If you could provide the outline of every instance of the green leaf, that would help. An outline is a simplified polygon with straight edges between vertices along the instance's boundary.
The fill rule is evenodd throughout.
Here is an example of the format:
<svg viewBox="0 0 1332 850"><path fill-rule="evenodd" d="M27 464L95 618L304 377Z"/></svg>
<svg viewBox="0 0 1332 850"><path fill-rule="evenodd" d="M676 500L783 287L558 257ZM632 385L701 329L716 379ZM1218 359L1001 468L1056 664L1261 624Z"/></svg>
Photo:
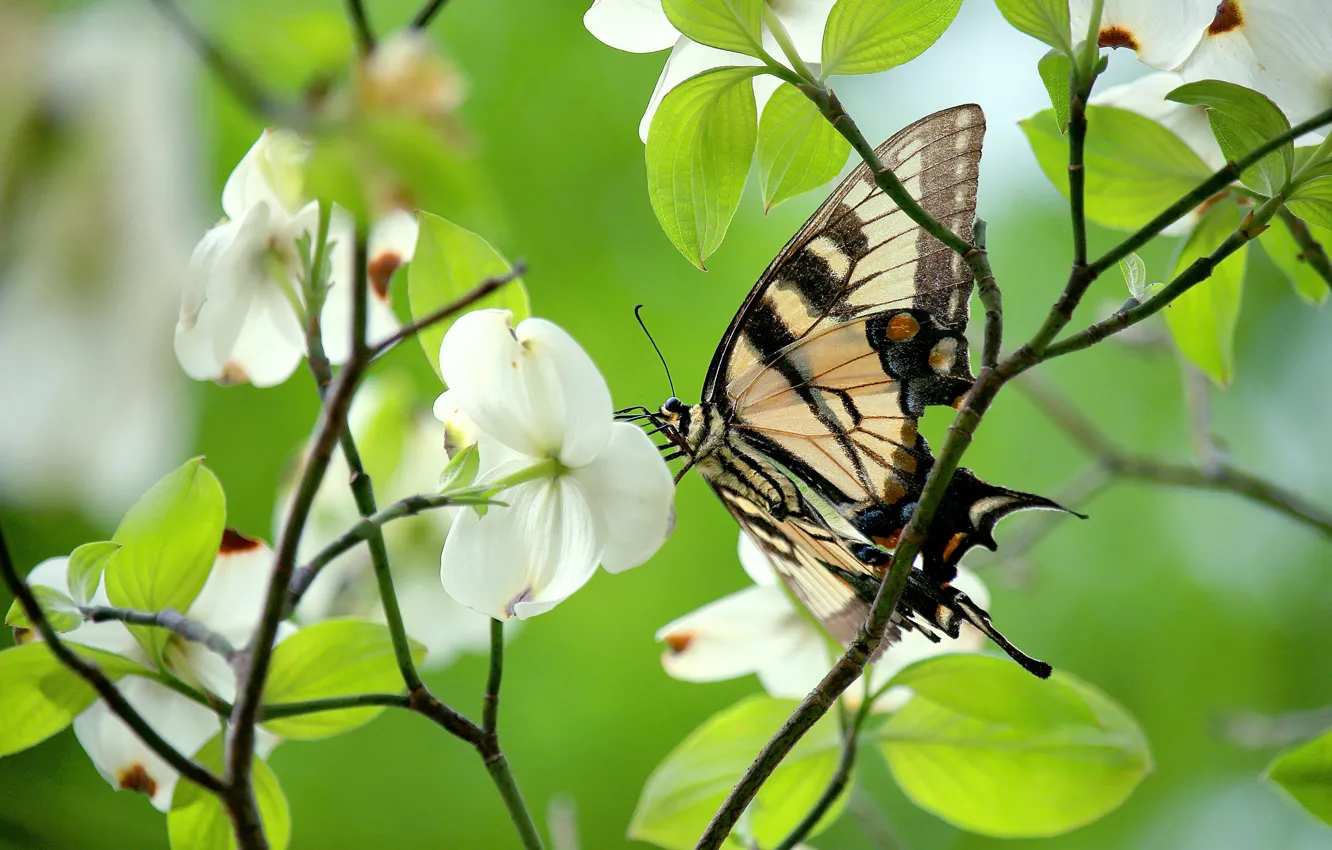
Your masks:
<svg viewBox="0 0 1332 850"><path fill-rule="evenodd" d="M159 611L170 608L186 612L207 579L217 555L225 519L225 497L216 476L202 464L202 458L194 458L164 477L133 505L122 520L112 539L123 547L106 568L107 593L112 605L143 611ZM164 630L131 625L130 629L152 658L158 658L167 636Z"/></svg>
<svg viewBox="0 0 1332 850"><path fill-rule="evenodd" d="M73 600L63 592L40 585L32 585L30 590L41 608L48 624L58 633L69 632L79 627L84 621ZM6 616L5 625L21 629L31 629L33 626L20 599L15 599Z"/></svg>
<svg viewBox="0 0 1332 850"><path fill-rule="evenodd" d="M486 280L508 274L513 266L482 237L442 218L425 212L418 212L419 230L413 260L408 269L409 300L413 319L420 320L465 295ZM514 324L531 315L527 292L520 279L515 279L474 303L469 309L505 309L512 312ZM419 331L417 336L433 369L439 374L439 350L445 334L457 315Z"/></svg>
<svg viewBox="0 0 1332 850"><path fill-rule="evenodd" d="M0 745L0 756L8 755L33 746L59 732L96 699L96 691L78 675L61 664L43 642L35 641L0 652ZM113 654L67 643L72 650L94 663L113 681L129 674L150 675L148 671L136 662Z"/></svg>
<svg viewBox="0 0 1332 850"><path fill-rule="evenodd" d="M87 605L94 596L102 578L105 569L110 560L121 548L120 544L113 541L104 541L85 544L76 548L70 555L67 577L67 587L74 601L80 605Z"/></svg>
<svg viewBox="0 0 1332 850"><path fill-rule="evenodd" d="M1300 173L1319 151L1319 146L1312 146L1295 147L1294 152L1294 169L1296 173ZM1320 158L1307 173L1302 174L1302 179L1311 179L1319 176L1332 175L1332 157Z"/></svg>
<svg viewBox="0 0 1332 850"><path fill-rule="evenodd" d="M829 14L822 42L822 73L826 76L837 74L868 74L890 69L914 59L935 43L951 25L960 8L961 0L838 0Z"/></svg>
<svg viewBox="0 0 1332 850"><path fill-rule="evenodd" d="M1146 295L1147 281L1146 266L1142 259L1135 253L1130 252L1125 258L1119 261L1118 267L1125 280L1128 289L1133 298L1141 302Z"/></svg>
<svg viewBox="0 0 1332 850"><path fill-rule="evenodd" d="M720 245L741 198L757 139L757 119L752 78L759 70L751 68L723 67L700 74L675 87L666 95L653 118L646 147L649 199L666 235L682 254L698 268Z"/></svg>
<svg viewBox="0 0 1332 850"><path fill-rule="evenodd" d="M1136 230L1193 189L1212 172L1210 168L1172 132L1156 122L1135 113L1112 107L1094 106L1087 109L1088 125L1084 162L1086 174L1085 192L1087 217L1101 225L1126 230ZM1067 198L1068 142L1058 131L1054 113L1048 109L1020 123L1044 173Z"/></svg>
<svg viewBox="0 0 1332 850"><path fill-rule="evenodd" d="M183 778L176 786L167 820L169 843L174 850L235 850L237 845L228 816L217 797ZM270 850L285 850L290 840L291 821L288 803L275 775L265 762L256 757L252 770L254 792L262 825ZM223 740L220 734L205 744L195 756L197 763L221 774L223 763Z"/></svg>
<svg viewBox="0 0 1332 850"><path fill-rule="evenodd" d="M662 0L662 8L672 25L685 36L698 43L755 57L761 56L763 0Z"/></svg>
<svg viewBox="0 0 1332 850"><path fill-rule="evenodd" d="M1332 825L1332 729L1313 740L1279 754L1269 766L1266 775L1268 779L1281 787L1302 806L1325 823Z"/></svg>
<svg viewBox="0 0 1332 850"><path fill-rule="evenodd" d="M1283 218L1280 224L1275 223L1262 233L1260 243L1268 257L1291 282L1296 292L1303 300L1316 305L1326 300L1330 292L1328 282L1307 262L1300 258L1303 252ZM1311 234L1326 250L1332 246L1332 231L1308 225Z"/></svg>
<svg viewBox="0 0 1332 850"><path fill-rule="evenodd" d="M1038 63L1038 72L1053 104L1056 125L1061 135L1067 131L1070 115L1070 86L1071 62L1067 55L1057 50L1050 50Z"/></svg>
<svg viewBox="0 0 1332 850"><path fill-rule="evenodd" d="M1332 228L1332 176L1321 176L1303 183L1287 198L1287 205L1291 212L1311 225L1323 228Z"/></svg>
<svg viewBox="0 0 1332 850"><path fill-rule="evenodd" d="M760 123L757 150L758 171L766 211L783 201L822 185L836 176L845 164L850 151L850 144L823 117L817 108L793 86L782 85L774 93L764 109Z"/></svg>
<svg viewBox="0 0 1332 850"><path fill-rule="evenodd" d="M438 493L447 493L451 491L460 491L470 487L479 471L479 453L478 446L474 443L467 446L450 459L440 475L438 486Z"/></svg>
<svg viewBox="0 0 1332 850"><path fill-rule="evenodd" d="M1169 93L1165 99L1180 103L1207 107L1207 115L1214 134L1227 160L1236 161L1290 128L1288 119L1271 100L1258 92L1236 84L1217 80L1203 80L1180 86ZM1241 179L1246 186L1269 196L1281 191L1293 173L1294 155L1294 141L1289 141L1243 172Z"/></svg>
<svg viewBox="0 0 1332 850"><path fill-rule="evenodd" d="M1182 294L1164 311L1167 323L1179 350L1219 385L1227 385L1233 377L1233 341L1239 314L1248 247L1247 243L1216 267L1211 276ZM1197 258L1211 253L1233 232L1241 221L1236 204L1223 202L1210 209L1183 243L1174 266L1173 276L1180 274Z"/></svg>
<svg viewBox="0 0 1332 850"><path fill-rule="evenodd" d="M1098 819L1119 806L1152 767L1147 744L1137 724L1121 707L1087 684L1057 671L1050 680L1039 680L1006 659L972 654L953 654L926 660L905 668L894 680L913 689L915 696L871 735L903 791L919 806L968 831L999 837L1035 837L1061 834Z"/></svg>
<svg viewBox="0 0 1332 850"><path fill-rule="evenodd" d="M667 848L692 848L714 813L756 755L797 706L797 701L758 696L744 699L708 719L673 750L648 778L629 827L629 837ZM796 746L759 792L746 814L751 839L766 848L780 842L805 816L831 780L840 759L840 738L835 723L827 718L815 726ZM844 798L833 805L814 833L828 826L838 817L844 804Z"/></svg>
<svg viewBox="0 0 1332 850"><path fill-rule="evenodd" d="M388 627L381 624L347 619L325 621L300 630L274 649L271 672L263 694L266 705L368 693L402 693L404 686L396 661ZM381 705L307 714L265 722L265 728L282 737L300 739L320 738L342 733L367 723L384 710ZM412 656L418 664L424 657L425 648L412 640Z"/></svg>
<svg viewBox="0 0 1332 850"><path fill-rule="evenodd" d="M1072 46L1070 39L1071 30L1068 0L996 0L996 4L1007 21L1016 29L1039 40L1071 57Z"/></svg>

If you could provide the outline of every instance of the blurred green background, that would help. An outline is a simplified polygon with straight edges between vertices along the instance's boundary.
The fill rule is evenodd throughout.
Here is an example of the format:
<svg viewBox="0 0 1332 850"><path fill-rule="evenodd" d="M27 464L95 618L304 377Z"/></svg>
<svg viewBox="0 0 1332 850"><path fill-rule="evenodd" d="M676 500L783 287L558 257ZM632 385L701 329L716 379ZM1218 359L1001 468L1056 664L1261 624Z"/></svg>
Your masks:
<svg viewBox="0 0 1332 850"><path fill-rule="evenodd" d="M1044 848L1332 848L1332 834L1259 780L1272 751L1240 747L1219 733L1220 720L1235 711L1280 713L1332 704L1332 545L1308 529L1234 497L1123 483L1084 507L1091 519L1061 521L1022 567L978 555L969 562L991 584L995 621L1022 648L1100 687L1136 715L1151 741L1157 766L1124 807L1097 823L1060 838L1005 843ZM705 275L688 266L662 235L648 204L637 125L664 56L622 54L595 41L580 24L587 0L453 0L432 29L469 82L464 109L485 197L433 211L479 230L509 256L525 258L534 311L566 327L602 366L618 404L658 404L667 394L665 379L630 310L640 302L687 401L694 401L716 340L757 275L821 197L813 192L764 217L756 193L747 199ZM506 753L540 822L552 798L574 801L584 848L620 847L641 785L665 754L706 717L759 687L753 679L697 686L664 675L651 635L663 623L747 583L735 557L736 528L695 475L680 485L675 534L655 560L622 576L600 575L566 604L528 623L507 653L501 725ZM1065 278L1069 251L1066 213L1024 149L1013 121L1043 106L1034 66L1040 48L1005 29L988 0L967 0L959 22L919 64L839 87L851 112L875 140L931 110L974 98L988 110L992 128L980 198L1013 342L1031 333ZM496 794L474 752L418 717L393 713L331 742L286 743L271 759L292 806L296 849L364 847L504 848L518 845ZM1332 504L1326 423L1332 420L1332 315L1300 303L1264 256L1253 256L1245 294L1234 386L1216 394L1215 427L1237 463L1324 504ZM0 763L0 848L166 847L164 819L141 798L111 791L68 732ZM311 380L300 372L279 389L189 387L198 422L192 452L204 454L227 488L230 525L270 539L275 487L316 412ZM1179 364L1169 350L1111 343L1044 369L1127 448L1164 457L1191 458ZM240 2L188 7L267 83L291 92L314 71L336 67L350 54L350 38L336 2ZM1051 495L1088 464L1021 396L1010 391L995 406L966 462L988 481ZM206 220L217 216L217 191L260 127L200 73L197 118ZM21 569L111 532L114 522L12 499L2 505L6 536ZM996 848L1001 842L965 834L914 808L895 788L882 762L869 755L857 775L906 849ZM469 656L429 679L438 694L464 712L479 713L485 660ZM383 367L414 374L424 407L440 389L419 348L408 344ZM849 815L812 844L823 849L876 847ZM368 2L381 34L411 16L411 3ZM1097 301L1122 302L1122 283L1114 275L1098 284L1080 318L1093 319ZM1173 245L1163 240L1144 253L1153 281L1163 277ZM948 423L945 410L925 419L933 440ZM1115 233L1094 232L1093 251L1114 244ZM1023 522L1011 519L999 534L1001 545ZM184 457L165 458L150 480ZM6 418L25 415L0 399Z"/></svg>

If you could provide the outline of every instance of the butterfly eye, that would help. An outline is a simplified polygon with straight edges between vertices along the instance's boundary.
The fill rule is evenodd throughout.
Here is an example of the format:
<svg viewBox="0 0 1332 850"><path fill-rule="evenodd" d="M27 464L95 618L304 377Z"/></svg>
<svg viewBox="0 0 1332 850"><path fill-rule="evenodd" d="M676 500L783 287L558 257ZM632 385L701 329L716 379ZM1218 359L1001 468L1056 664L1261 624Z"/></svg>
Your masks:
<svg viewBox="0 0 1332 850"><path fill-rule="evenodd" d="M661 407L662 413L666 415L677 416L684 411L685 406L681 400L676 397L670 397Z"/></svg>

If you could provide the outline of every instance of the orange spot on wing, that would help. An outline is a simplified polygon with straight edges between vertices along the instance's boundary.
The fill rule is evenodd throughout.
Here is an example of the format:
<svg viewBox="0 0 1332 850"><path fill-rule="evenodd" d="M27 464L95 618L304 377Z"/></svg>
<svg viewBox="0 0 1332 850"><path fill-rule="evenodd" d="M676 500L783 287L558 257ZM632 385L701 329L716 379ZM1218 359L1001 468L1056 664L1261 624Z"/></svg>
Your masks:
<svg viewBox="0 0 1332 850"><path fill-rule="evenodd" d="M1238 28L1243 24L1243 17L1238 3L1233 0L1223 0L1218 5L1214 19L1208 26L1207 31L1209 35L1220 35Z"/></svg>
<svg viewBox="0 0 1332 850"><path fill-rule="evenodd" d="M965 532L957 532L952 537L943 550L942 557L945 562L949 561L957 549L965 539L967 535Z"/></svg>
<svg viewBox="0 0 1332 850"><path fill-rule="evenodd" d="M919 330L919 323L909 313L899 313L888 322L887 331L888 338L894 342L900 342L914 337Z"/></svg>
<svg viewBox="0 0 1332 850"><path fill-rule="evenodd" d="M872 541L883 548L890 549L895 549L899 544L901 536L901 530L893 532L891 535L884 537L873 537Z"/></svg>

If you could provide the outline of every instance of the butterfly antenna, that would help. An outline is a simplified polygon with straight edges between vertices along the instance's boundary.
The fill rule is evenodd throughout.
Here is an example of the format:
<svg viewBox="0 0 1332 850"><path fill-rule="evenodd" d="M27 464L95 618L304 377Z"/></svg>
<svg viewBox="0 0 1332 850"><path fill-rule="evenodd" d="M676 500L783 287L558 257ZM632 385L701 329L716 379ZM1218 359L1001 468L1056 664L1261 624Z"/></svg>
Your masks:
<svg viewBox="0 0 1332 850"><path fill-rule="evenodd" d="M646 327L640 312L644 305L640 304L635 306L634 310L634 314L637 320L658 356L663 366L668 382L672 398L677 396L673 383L673 379L666 361L661 351L650 332Z"/></svg>

